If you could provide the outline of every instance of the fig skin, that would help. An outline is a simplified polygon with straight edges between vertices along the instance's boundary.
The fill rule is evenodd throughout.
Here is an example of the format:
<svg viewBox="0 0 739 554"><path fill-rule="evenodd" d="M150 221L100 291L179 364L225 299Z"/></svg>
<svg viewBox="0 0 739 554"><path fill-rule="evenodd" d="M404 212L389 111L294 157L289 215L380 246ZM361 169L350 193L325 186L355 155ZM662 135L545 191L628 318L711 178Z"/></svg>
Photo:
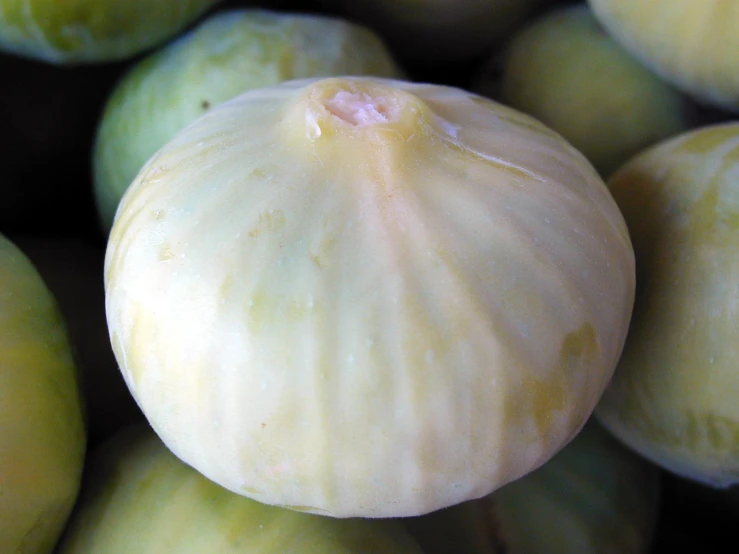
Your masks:
<svg viewBox="0 0 739 554"><path fill-rule="evenodd" d="M341 520L297 512L261 504L223 489L177 459L145 424L139 424L118 432L92 453L79 502L56 554L158 554L168 552L180 554L387 554L422 554L420 549L397 521L351 519Z"/></svg>
<svg viewBox="0 0 739 554"><path fill-rule="evenodd" d="M624 446L608 432L592 417L578 435L550 460L538 469L499 489L485 498L470 501L416 518L406 518L403 522L427 554L530 554L535 553L560 554L647 554L650 550L660 510L661 488L661 472L658 467Z"/></svg>
<svg viewBox="0 0 739 554"><path fill-rule="evenodd" d="M50 554L60 536L78 494L86 446L83 412L77 372L65 325L55 299L27 257L8 239L0 234L0 553Z"/></svg>
<svg viewBox="0 0 739 554"><path fill-rule="evenodd" d="M600 554L606 552L613 554L648 554L651 550L660 508L661 471L658 467L621 444L592 417L577 437L539 469L500 489L487 498L499 532L499 542L504 545L506 554L526 554L534 552L545 552L553 554Z"/></svg>
<svg viewBox="0 0 739 554"><path fill-rule="evenodd" d="M693 122L687 101L679 92L632 57L602 29L586 4L578 4L549 11L520 30L508 43L503 57L499 101L531 115L560 133L587 157L604 178L633 156L648 146L686 130ZM482 74L478 79L484 82L487 78Z"/></svg>
<svg viewBox="0 0 739 554"><path fill-rule="evenodd" d="M695 129L654 146L629 161L607 181L629 227L637 261L637 290L632 322L622 356L612 380L596 410L597 418L620 440L656 464L678 475L720 488L739 482L739 376L736 371L739 355L736 337L736 312L739 265L736 254L739 241L736 214L739 207L739 122L730 122Z"/></svg>
<svg viewBox="0 0 739 554"><path fill-rule="evenodd" d="M108 233L120 198L148 159L186 125L219 104L247 90L271 85L297 78L339 75L374 75L382 77L400 77L403 73L379 37L364 27L333 17L253 9L234 9L213 14L186 34L136 64L118 83L107 102L98 129L93 150L93 171L95 199L102 226Z"/></svg>
<svg viewBox="0 0 739 554"><path fill-rule="evenodd" d="M588 0L596 16L622 46L663 78L697 99L735 112L739 111L739 4L733 0L649 0Z"/></svg>
<svg viewBox="0 0 739 554"><path fill-rule="evenodd" d="M178 0L174 2L166 0L81 0L69 1L47 0L0 0L0 51L55 64L103 63L128 59L172 38L206 11L220 0Z"/></svg>
<svg viewBox="0 0 739 554"><path fill-rule="evenodd" d="M581 429L609 380L626 335L634 291L633 254L624 221L601 178L583 156L557 134L526 115L460 89L365 77L296 80L243 94L194 121L149 160L121 201L107 246L105 274L108 324L114 351L128 385L152 426L177 456L226 488L266 503L340 517L384 517L417 515L483 495L544 463Z"/></svg>
<svg viewBox="0 0 739 554"><path fill-rule="evenodd" d="M109 341L105 311L105 297L103 280L104 248L77 237L23 237L14 237L14 241L30 259L57 300L66 322L80 376L86 413L88 448L92 448L119 430L144 418L122 378Z"/></svg>
<svg viewBox="0 0 739 554"><path fill-rule="evenodd" d="M389 43L393 51L401 60L415 62L449 62L460 61L486 54L495 44L512 32L543 0L364 0L360 2L353 0L335 0L335 8L348 17L363 23L378 31Z"/></svg>

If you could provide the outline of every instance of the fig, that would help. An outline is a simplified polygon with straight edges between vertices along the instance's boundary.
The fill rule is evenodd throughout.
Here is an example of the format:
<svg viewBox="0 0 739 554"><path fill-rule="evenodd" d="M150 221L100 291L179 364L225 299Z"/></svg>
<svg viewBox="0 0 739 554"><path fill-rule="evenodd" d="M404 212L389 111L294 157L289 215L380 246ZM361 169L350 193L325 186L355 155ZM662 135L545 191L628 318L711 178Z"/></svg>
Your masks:
<svg viewBox="0 0 739 554"><path fill-rule="evenodd" d="M598 19L622 46L662 77L699 100L737 112L739 108L739 4L732 0L649 0L588 0Z"/></svg>
<svg viewBox="0 0 739 554"><path fill-rule="evenodd" d="M650 550L659 513L661 490L661 472L658 467L624 446L611 435L592 417L580 433L550 460L538 469L484 497L421 516L402 520L427 554L534 554L538 553L565 554L647 554Z"/></svg>
<svg viewBox="0 0 739 554"><path fill-rule="evenodd" d="M532 115L560 133L586 156L603 176L607 176L634 155L650 145L688 129L692 124L688 102L677 90L633 58L602 29L586 4L574 4L549 11L516 33L505 49L503 57L499 101ZM484 74L477 78L484 83L489 78Z"/></svg>
<svg viewBox="0 0 739 554"><path fill-rule="evenodd" d="M157 0L78 0L74 1L42 0L0 0L0 51L55 64L100 63L128 59L172 38L220 0L183 0L176 2Z"/></svg>
<svg viewBox="0 0 739 554"><path fill-rule="evenodd" d="M32 264L14 243L0 234L0 553L50 554L63 530L78 495L86 446L83 412L77 372L65 324L55 299Z"/></svg>
<svg viewBox="0 0 739 554"><path fill-rule="evenodd" d="M93 152L94 189L98 211L105 231L109 231L118 202L145 162L187 124L213 107L247 90L276 84L290 79L322 76L364 74L398 78L403 73L380 39L370 30L338 18L258 9L226 10L211 16L185 35L136 64L120 81L108 100L99 125Z"/></svg>
<svg viewBox="0 0 739 554"><path fill-rule="evenodd" d="M77 365L80 371L83 396L87 419L88 447L93 447L120 429L144 418L129 391L120 373L109 341L105 311L105 299L103 281L104 250L97 245L81 238L51 236L41 237L22 236L13 238L15 243L29 258L57 300L67 325Z"/></svg>
<svg viewBox="0 0 739 554"><path fill-rule="evenodd" d="M628 328L634 289L633 253L625 223L602 179L578 151L535 119L459 88L389 79L350 76L296 80L247 92L213 109L182 130L147 162L122 199L107 243L105 271L107 321L113 349L127 383L153 428L177 456L225 488L265 503L339 517L386 517L418 515L483 495L541 465L577 433L588 418L612 374Z"/></svg>
<svg viewBox="0 0 739 554"><path fill-rule="evenodd" d="M168 552L183 554L270 554L422 554L420 549L396 520L336 519L267 506L225 490L176 458L146 425L138 424L120 431L93 451L79 501L57 554L157 554Z"/></svg>
<svg viewBox="0 0 739 554"><path fill-rule="evenodd" d="M539 469L493 493L487 500L491 505L490 510L499 531L499 540L508 554L524 554L540 552L555 554L600 554L606 552L613 554L646 554L650 552L660 508L660 471L658 467L624 446L592 418L575 439Z"/></svg>
<svg viewBox="0 0 739 554"><path fill-rule="evenodd" d="M499 41L511 33L542 0L366 0L359 2L352 0L337 0L333 3L342 13L375 29L388 41L394 52L403 60L427 62L459 61L485 54Z"/></svg>
<svg viewBox="0 0 739 554"><path fill-rule="evenodd" d="M608 180L608 185L627 222L636 255L637 289L633 316L624 351L613 378L596 410L597 417L617 438L658 465L678 475L721 488L739 482L739 375L736 371L739 349L736 338L736 307L739 300L739 260L735 254L739 244L739 122L731 122L697 128L657 144L631 159Z"/></svg>

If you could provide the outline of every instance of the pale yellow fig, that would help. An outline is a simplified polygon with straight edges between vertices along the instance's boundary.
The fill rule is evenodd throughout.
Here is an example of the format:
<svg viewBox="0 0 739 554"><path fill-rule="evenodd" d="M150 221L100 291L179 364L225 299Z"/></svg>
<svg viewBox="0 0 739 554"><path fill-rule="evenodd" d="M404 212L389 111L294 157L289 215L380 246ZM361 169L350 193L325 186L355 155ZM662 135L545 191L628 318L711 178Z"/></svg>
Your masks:
<svg viewBox="0 0 739 554"><path fill-rule="evenodd" d="M530 23L512 38L503 54L499 101L532 115L561 134L583 153L605 177L642 149L687 129L692 122L686 100L677 90L633 58L601 28L586 4L575 4L550 11ZM479 79L485 81L487 76L481 75Z"/></svg>
<svg viewBox="0 0 739 554"><path fill-rule="evenodd" d="M208 18L189 32L135 65L116 86L107 103L100 122L93 151L93 170L95 198L104 230L109 231L120 198L148 159L186 125L215 106L247 90L277 84L291 79L340 75L371 75L383 77L400 77L402 72L381 40L370 30L335 17L252 9L221 11Z"/></svg>
<svg viewBox="0 0 739 554"><path fill-rule="evenodd" d="M719 487L739 482L739 344L737 340L737 311L739 303L739 141L739 123L733 122L696 129L650 148L624 165L607 182L625 217L632 236L637 262L637 290L633 319L624 350L613 380L595 412L601 421L624 443L664 468L679 475Z"/></svg>
<svg viewBox="0 0 739 554"><path fill-rule="evenodd" d="M589 0L589 4L600 21L624 47L658 74L699 99L735 111L739 110L739 1L729 0Z"/></svg>
<svg viewBox="0 0 739 554"><path fill-rule="evenodd" d="M65 325L55 299L29 260L12 242L0 234L0 551L4 554L50 554L61 534L78 494L86 445L83 413L77 371Z"/></svg>
<svg viewBox="0 0 739 554"><path fill-rule="evenodd" d="M121 201L108 243L105 272L107 316L113 348L128 385L157 433L177 456L226 488L269 504L329 515L379 517L417 515L483 495L541 465L577 433L597 403L619 357L631 313L634 287L633 253L625 224L606 186L586 159L561 137L532 118L461 89L366 77L300 80L248 92L216 108L189 125L148 161Z"/></svg>
<svg viewBox="0 0 739 554"><path fill-rule="evenodd" d="M81 495L57 554L407 554L421 554L421 550L397 520L337 519L264 505L222 488L176 458L146 425L137 425L119 432L93 452L89 462Z"/></svg>

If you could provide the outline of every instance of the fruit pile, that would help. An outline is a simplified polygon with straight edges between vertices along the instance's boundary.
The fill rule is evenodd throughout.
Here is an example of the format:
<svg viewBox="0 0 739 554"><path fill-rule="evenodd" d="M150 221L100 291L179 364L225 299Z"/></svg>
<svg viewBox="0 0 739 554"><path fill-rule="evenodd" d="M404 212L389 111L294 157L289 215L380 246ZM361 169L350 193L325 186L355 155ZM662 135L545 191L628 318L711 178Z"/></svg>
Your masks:
<svg viewBox="0 0 739 554"><path fill-rule="evenodd" d="M544 554L728 552L739 505L739 172L739 5L718 0L261 0L0 0L0 112L2 116L0 200L0 554L254 553Z"/></svg>

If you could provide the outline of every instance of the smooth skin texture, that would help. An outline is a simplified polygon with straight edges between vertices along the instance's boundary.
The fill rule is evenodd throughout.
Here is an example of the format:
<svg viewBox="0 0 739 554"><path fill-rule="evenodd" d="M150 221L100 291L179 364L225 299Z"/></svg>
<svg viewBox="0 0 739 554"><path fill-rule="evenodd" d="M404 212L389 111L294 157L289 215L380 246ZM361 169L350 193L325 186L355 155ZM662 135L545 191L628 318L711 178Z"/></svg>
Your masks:
<svg viewBox="0 0 739 554"><path fill-rule="evenodd" d="M132 57L173 37L187 25L216 4L218 0L0 0L0 51L6 52L57 64L90 63L110 62Z"/></svg>
<svg viewBox="0 0 739 554"><path fill-rule="evenodd" d="M632 323L623 353L612 382L595 411L602 423L631 448L671 472L717 487L727 486L739 482L739 348L736 338L739 306L739 132L737 122L700 128L664 142L638 155L609 179L608 184L629 226L637 261L637 292Z"/></svg>
<svg viewBox="0 0 739 554"><path fill-rule="evenodd" d="M500 489L487 498L500 529L500 540L507 554L529 554L539 552L551 554L600 554L604 553L649 554L659 512L660 488L660 469L619 442L592 417L581 432L553 458L536 471Z"/></svg>
<svg viewBox="0 0 739 554"><path fill-rule="evenodd" d="M600 21L621 45L663 78L700 100L733 111L739 111L739 3L734 0L589 0L589 4Z"/></svg>
<svg viewBox="0 0 739 554"><path fill-rule="evenodd" d="M213 554L422 554L420 549L397 521L376 521L364 519L336 519L263 505L222 488L176 458L147 426L142 424L121 431L96 450L91 458L83 492L58 554Z"/></svg>
<svg viewBox="0 0 739 554"><path fill-rule="evenodd" d="M93 152L94 193L102 227L108 233L121 197L148 159L188 124L218 105L250 89L274 85L291 79L338 75L374 75L382 77L400 77L402 72L381 40L370 30L337 18L247 9L220 12L208 18L190 32L138 63L118 83L107 102L98 129Z"/></svg>
<svg viewBox="0 0 739 554"><path fill-rule="evenodd" d="M225 487L263 502L342 517L383 517L417 515L483 495L544 463L583 426L609 380L625 338L633 301L634 279L633 253L623 219L601 178L583 156L557 134L529 116L460 89L369 76L298 80L244 93L193 122L149 160L121 201L106 250L106 303L111 341L124 377L154 429L179 457Z"/></svg>
<svg viewBox="0 0 739 554"><path fill-rule="evenodd" d="M647 554L650 549L659 511L661 473L658 467L624 446L607 432L595 419L591 418L580 433L550 460L538 469L483 498L466 502L416 518L405 518L403 522L427 554L574 554Z"/></svg>
<svg viewBox="0 0 739 554"><path fill-rule="evenodd" d="M686 101L676 89L645 67L620 46L599 24L586 4L581 4L551 11L533 22L514 36L504 52L499 101L535 117L560 133L587 157L604 178L644 148L687 129L691 122Z"/></svg>
<svg viewBox="0 0 739 554"><path fill-rule="evenodd" d="M0 235L0 553L47 554L52 550L60 535L77 496L80 484L86 442L77 371L65 326L55 300L31 263L15 245Z"/></svg>
<svg viewBox="0 0 739 554"><path fill-rule="evenodd" d="M484 54L494 44L510 34L536 6L546 0L364 0L360 2L353 0L333 0L337 7L353 19L366 23L386 38L401 59L431 62L450 62L468 59Z"/></svg>

